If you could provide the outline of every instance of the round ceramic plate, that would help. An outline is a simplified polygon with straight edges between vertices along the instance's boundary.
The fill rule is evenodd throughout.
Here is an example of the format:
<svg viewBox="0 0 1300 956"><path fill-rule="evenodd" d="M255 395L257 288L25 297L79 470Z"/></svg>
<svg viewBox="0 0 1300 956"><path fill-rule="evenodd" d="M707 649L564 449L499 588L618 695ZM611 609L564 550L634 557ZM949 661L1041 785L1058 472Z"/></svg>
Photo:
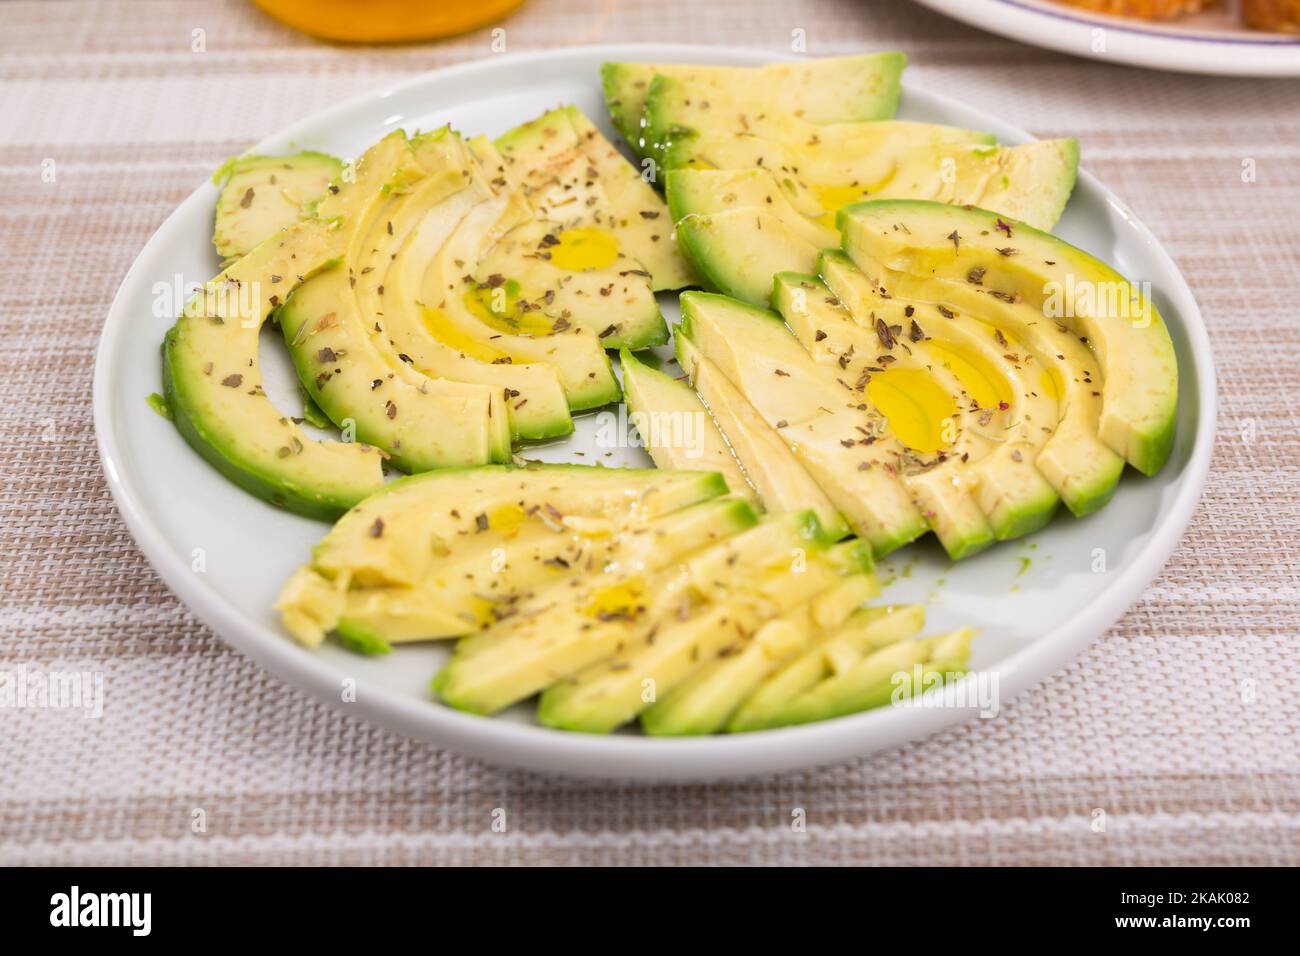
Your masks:
<svg viewBox="0 0 1300 956"><path fill-rule="evenodd" d="M146 406L146 395L160 388L159 344L173 313L157 307L178 280L203 282L219 270L210 242L216 188L205 182L157 231L128 273L109 312L97 357L94 396L96 430L107 479L128 527L160 576L216 633L290 683L352 713L440 745L494 761L569 774L649 779L705 779L784 770L844 759L922 736L956 720L975 717L973 708L888 708L796 729L690 739L653 739L631 732L599 738L536 726L528 706L492 719L463 714L432 701L429 681L447 655L447 644L405 645L378 659L355 656L330 642L314 653L297 646L280 628L272 606L280 587L328 526L275 509L229 483L187 446L173 426ZM1178 542L1203 486L1211 449L1215 394L1209 343L1196 304L1174 264L1129 209L1088 174L1082 173L1059 234L1152 286L1176 345L1181 374L1178 444L1170 464L1153 480L1128 475L1110 506L1083 521L1062 517L1029 540L1003 545L954 567L933 542L914 545L883 563L884 601L926 603L929 633L969 623L981 628L972 666L996 679L1001 702L1051 673L1107 628L1143 590ZM309 148L351 158L393 128L427 129L449 122L464 132L498 134L560 103L575 103L610 134L600 93L597 70L606 59L756 65L773 58L768 54L684 46L631 45L585 48L509 58L501 56L440 71L328 110L256 145L256 152L280 153ZM1010 144L1029 139L1013 126L941 96L907 88L901 117L988 130ZM650 460L633 447L606 458L590 414L579 420L577 434L558 444L524 451L528 457L644 467ZM290 415L302 408L279 336L267 330L262 357L268 393ZM662 304L671 322L678 314L669 295ZM356 686L355 700L344 701L344 686Z"/></svg>
<svg viewBox="0 0 1300 956"><path fill-rule="evenodd" d="M1168 20L1150 20L1101 14L1056 0L916 0L926 6L978 28L1041 47L1118 64L1182 72L1221 75L1291 77L1300 75L1300 35L1253 30L1241 24L1236 3Z"/></svg>

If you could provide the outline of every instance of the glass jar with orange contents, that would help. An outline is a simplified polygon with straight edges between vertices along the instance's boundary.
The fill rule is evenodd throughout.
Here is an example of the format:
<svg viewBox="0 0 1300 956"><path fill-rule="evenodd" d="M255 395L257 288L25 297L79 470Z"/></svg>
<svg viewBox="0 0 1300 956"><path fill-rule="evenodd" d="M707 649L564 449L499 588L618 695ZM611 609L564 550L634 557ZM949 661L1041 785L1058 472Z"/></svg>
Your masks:
<svg viewBox="0 0 1300 956"><path fill-rule="evenodd" d="M396 42L432 39L469 31L499 19L517 8L524 0L252 0L255 4L280 21L300 31L329 40L363 43Z"/></svg>

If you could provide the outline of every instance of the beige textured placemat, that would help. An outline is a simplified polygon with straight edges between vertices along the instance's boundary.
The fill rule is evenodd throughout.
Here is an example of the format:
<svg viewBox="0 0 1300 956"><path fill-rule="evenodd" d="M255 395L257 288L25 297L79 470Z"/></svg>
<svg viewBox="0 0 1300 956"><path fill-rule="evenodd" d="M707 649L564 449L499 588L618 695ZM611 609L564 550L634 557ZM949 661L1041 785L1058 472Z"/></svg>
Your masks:
<svg viewBox="0 0 1300 956"><path fill-rule="evenodd" d="M78 667L101 671L108 691L100 720L64 710L0 710L0 863L220 862L691 863L1300 863L1300 571L1300 305L1300 83L1170 76L1066 57L981 34L902 0L533 1L505 25L511 51L617 40L684 40L788 50L792 30L804 30L812 55L900 47L911 55L909 81L960 97L1044 136L1077 135L1087 166L1130 202L1178 260L1200 300L1216 350L1222 401L1213 473L1193 525L1162 575L1112 631L1047 683L1004 707L1003 714L901 749L819 771L742 784L614 789L494 769L338 715L263 673L196 622L151 572L118 518L99 473L90 412L91 366L101 324L118 282L156 226L226 156L316 109L429 68L488 54L486 30L439 45L381 49L332 48L288 32L242 2L67 2L0 2L0 669ZM507 832L491 830L495 809L506 809ZM193 30L204 30L206 53L192 53ZM791 813L802 808L808 828L794 833Z"/></svg>

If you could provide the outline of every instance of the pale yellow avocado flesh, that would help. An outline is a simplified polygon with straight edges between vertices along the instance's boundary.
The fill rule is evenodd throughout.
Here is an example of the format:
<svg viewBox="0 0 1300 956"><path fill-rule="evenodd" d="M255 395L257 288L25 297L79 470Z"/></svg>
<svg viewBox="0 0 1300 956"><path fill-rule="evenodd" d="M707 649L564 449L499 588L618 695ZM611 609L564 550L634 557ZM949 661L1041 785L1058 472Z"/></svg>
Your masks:
<svg viewBox="0 0 1300 956"><path fill-rule="evenodd" d="M898 475L952 559L966 558L993 543L995 536L976 501L962 466L973 457L983 457L991 443L979 430L980 411L972 408L959 378L926 349L924 340L910 341L901 326L891 324L892 316L877 316L878 328L863 328L823 283L808 277L783 274L777 276L774 303L811 358L861 389L907 451L898 463Z"/></svg>
<svg viewBox="0 0 1300 956"><path fill-rule="evenodd" d="M711 360L789 447L857 534L870 542L877 555L885 554L922 534L929 528L898 475L906 452L856 385L817 365L776 315L721 296L687 292L681 297L685 331L704 357Z"/></svg>
<svg viewBox="0 0 1300 956"><path fill-rule="evenodd" d="M364 444L315 440L275 407L265 395L258 358L260 325L297 283L331 265L340 253L338 237L317 222L297 225L266 240L212 281L191 301L164 340L164 392L179 432L200 454L238 485L275 504L312 517L333 518L382 486L383 476L380 452Z"/></svg>
<svg viewBox="0 0 1300 956"><path fill-rule="evenodd" d="M741 587L764 594L763 583L772 584L790 568L796 548L806 553L809 565L820 545L805 513L779 516L717 543L669 537L641 573L584 575L539 593L519 615L458 644L452 659L434 683L442 698L457 708L490 714L545 689L639 642L654 640L659 633L728 599Z"/></svg>
<svg viewBox="0 0 1300 956"><path fill-rule="evenodd" d="M495 144L511 173L540 217L558 222L566 234L582 236L586 243L604 252L605 266L620 260L630 269L642 268L650 273L654 290L676 289L696 282L674 241L666 204L650 184L575 106L565 106L504 134ZM589 252L576 261L593 260ZM555 250L556 255L565 255L567 250Z"/></svg>
<svg viewBox="0 0 1300 956"><path fill-rule="evenodd" d="M682 519L670 527L689 535L735 521L730 509L742 502L720 501L719 514L689 507L727 492L718 474L564 466L460 468L427 473L391 484L344 516L314 550L312 562L295 577L278 604L294 636L312 647L348 617L389 641L457 635L477 629L518 599L518 591L577 567L606 568L614 560L637 562L662 538L655 521L680 514Z"/></svg>
<svg viewBox="0 0 1300 956"><path fill-rule="evenodd" d="M949 497L955 492L972 495L998 540L1029 534L1047 522L1057 506L1057 493L1036 465L1042 450L1059 429L1063 410L1058 400L1056 358L1049 352L1045 362L1022 346L1012 332L964 314L951 305L905 298L899 289L885 295L841 253L825 253L818 264L821 274L853 321L861 326L880 321L898 331L895 356L919 359L937 370L949 370L959 381L967 441L961 448L952 448L943 464L926 475L932 493ZM951 475L952 486L942 484Z"/></svg>
<svg viewBox="0 0 1300 956"><path fill-rule="evenodd" d="M1118 272L1083 251L1023 223L1009 222L983 210L954 209L933 203L893 200L858 204L842 211L839 220L845 250L870 277L887 285L899 274L968 287L976 269L983 294L1026 306L1086 340L1103 373L1099 435L1109 447L1147 475L1162 467L1173 447L1178 389L1176 360L1168 331L1148 295Z"/></svg>
<svg viewBox="0 0 1300 956"><path fill-rule="evenodd" d="M779 435L711 362L702 357L686 335L678 334L673 338L678 360L693 387L744 468L765 508L777 513L808 508L814 512L829 538L838 539L850 533L845 520Z"/></svg>
<svg viewBox="0 0 1300 956"><path fill-rule="evenodd" d="M726 729L735 732L751 731L770 726L775 716L789 702L834 673L837 666L843 669L874 651L913 636L923 628L925 617L924 608L919 605L904 605L866 608L857 611L840 627L822 633L769 664L761 683L727 714ZM701 678L700 684L722 684L724 675L720 673L717 677ZM670 698L665 701L666 709L679 706ZM720 687L718 694L729 694L725 687ZM718 668L723 671L730 666L724 662Z"/></svg>
<svg viewBox="0 0 1300 956"><path fill-rule="evenodd" d="M862 574L845 579L814 599L762 624L742 647L730 649L692 672L671 688L657 687L656 701L641 714L642 728L652 735L706 734L722 730L734 709L785 662L813 641L817 635L834 631L866 601L878 595L880 587L874 575Z"/></svg>
<svg viewBox="0 0 1300 956"><path fill-rule="evenodd" d="M284 157L248 156L232 160L223 166L213 178L222 185L216 204L213 241L217 254L226 259L238 258L275 233L307 217L306 207L326 192L327 185L340 173L340 161L323 153L306 152Z"/></svg>
<svg viewBox="0 0 1300 956"><path fill-rule="evenodd" d="M420 300L423 275L431 259L470 208L483 199L480 193L470 187L456 168L457 188L451 190L441 177L417 186L390 220L392 232L379 235L381 240L390 235L395 253L386 247L369 273L363 267L353 274L359 284L366 279L373 301L384 300L375 307L384 314L376 319L377 334L385 335L394 351L409 358L412 365L426 375L492 386L502 397L514 437L527 440L545 439L567 434L572 430L567 401L554 365L520 362L486 336L472 335Z"/></svg>
<svg viewBox="0 0 1300 956"><path fill-rule="evenodd" d="M690 620L661 627L651 640L641 640L627 646L609 660L595 664L543 692L537 714L543 724L588 732L608 732L634 719L658 696L668 694L702 663L743 653L763 628L809 601L832 598L847 585L850 601L836 600L827 625L838 623L833 616L847 616L857 604L871 595L873 577L852 564L848 569L818 555L798 569L785 554L780 565L763 569L757 581L739 579L723 600ZM812 621L813 609L807 609L808 620Z"/></svg>
<svg viewBox="0 0 1300 956"><path fill-rule="evenodd" d="M743 467L705 407L690 386L642 363L631 352L624 350L620 355L623 387L631 422L658 468L712 470L720 473L733 493L761 507L758 496Z"/></svg>

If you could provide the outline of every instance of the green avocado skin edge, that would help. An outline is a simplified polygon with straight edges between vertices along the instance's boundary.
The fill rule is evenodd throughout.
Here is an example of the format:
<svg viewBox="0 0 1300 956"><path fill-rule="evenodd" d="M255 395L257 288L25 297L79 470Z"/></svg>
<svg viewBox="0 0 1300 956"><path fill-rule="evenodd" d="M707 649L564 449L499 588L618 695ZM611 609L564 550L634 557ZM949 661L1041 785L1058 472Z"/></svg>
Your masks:
<svg viewBox="0 0 1300 956"><path fill-rule="evenodd" d="M162 347L162 379L165 399L172 412L175 426L187 443L204 459L235 485L276 507L310 518L325 521L334 521L366 496L336 498L303 494L281 480L265 477L246 463L238 463L226 457L219 449L221 442L210 439L189 412L183 390L179 388L172 367L170 353L178 333L175 325L165 336Z"/></svg>

